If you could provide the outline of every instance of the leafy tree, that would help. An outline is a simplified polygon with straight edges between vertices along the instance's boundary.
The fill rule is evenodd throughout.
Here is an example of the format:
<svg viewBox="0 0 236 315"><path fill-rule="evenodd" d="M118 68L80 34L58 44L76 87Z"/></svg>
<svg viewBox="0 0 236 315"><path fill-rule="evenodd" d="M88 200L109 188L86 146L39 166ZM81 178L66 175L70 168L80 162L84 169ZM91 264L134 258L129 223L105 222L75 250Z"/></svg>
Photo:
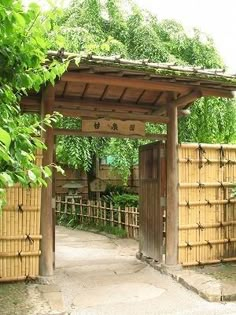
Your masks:
<svg viewBox="0 0 236 315"><path fill-rule="evenodd" d="M221 58L216 50L212 38L194 28L191 36L186 33L182 25L173 20L160 21L149 12L144 12L136 5L124 0L74 0L69 7L57 21L59 31L64 41L63 45L66 50L73 52L81 51L103 55L119 55L132 59L148 59L158 62L173 62L180 65L193 65L210 68L218 68L224 66ZM204 98L196 102L192 108L192 113L190 117L180 119L179 136L179 141L224 142L230 142L235 141L235 127L233 123L236 111L234 101L216 98ZM112 164L115 170L122 174L124 179L128 177L130 167L137 159L138 147L141 142L124 139L113 139L109 142L103 142L105 153L114 155ZM67 152L68 160L64 155L64 160L70 161L70 148L77 146L80 153L76 159L80 159L80 165L84 160L87 166L88 152L93 152L95 140L88 144L85 139L67 137L65 141L61 142L60 152ZM163 127L148 124L147 130L153 132L166 131ZM59 159L63 161L63 154L59 154ZM70 147L65 144L70 140ZM51 33L51 39L56 34ZM62 148L66 145L66 151Z"/></svg>
<svg viewBox="0 0 236 315"><path fill-rule="evenodd" d="M24 9L20 0L2 0L0 4L0 110L0 207L3 201L4 188L15 183L20 183L24 185L39 184L45 184L45 179L51 175L51 171L49 167L39 167L35 165L35 154L38 149L45 149L45 145L38 137L44 125L49 125L56 120L56 115L51 116L46 116L44 120L40 121L39 119L34 120L28 119L20 113L19 103L21 96L27 94L27 91L34 89L39 90L40 86L49 80L52 84L56 77L65 71L65 65L60 64L53 62L46 66L44 64L46 60L46 54L49 47L49 42L45 39L45 35L50 29L50 24L51 16L49 15L47 19L42 19L41 13L39 7L35 4L31 4L27 10Z"/></svg>

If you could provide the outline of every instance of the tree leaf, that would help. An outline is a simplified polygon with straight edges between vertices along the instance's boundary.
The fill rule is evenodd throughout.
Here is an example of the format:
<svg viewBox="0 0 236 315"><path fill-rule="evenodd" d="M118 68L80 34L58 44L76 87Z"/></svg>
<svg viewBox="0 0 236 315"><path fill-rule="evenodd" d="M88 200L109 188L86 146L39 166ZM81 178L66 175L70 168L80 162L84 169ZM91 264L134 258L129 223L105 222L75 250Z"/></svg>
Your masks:
<svg viewBox="0 0 236 315"><path fill-rule="evenodd" d="M6 147L8 149L11 143L11 138L9 133L4 130L4 129L0 127L0 140Z"/></svg>
<svg viewBox="0 0 236 315"><path fill-rule="evenodd" d="M36 182L37 178L35 174L32 170L28 170L28 175L29 179L33 182Z"/></svg>

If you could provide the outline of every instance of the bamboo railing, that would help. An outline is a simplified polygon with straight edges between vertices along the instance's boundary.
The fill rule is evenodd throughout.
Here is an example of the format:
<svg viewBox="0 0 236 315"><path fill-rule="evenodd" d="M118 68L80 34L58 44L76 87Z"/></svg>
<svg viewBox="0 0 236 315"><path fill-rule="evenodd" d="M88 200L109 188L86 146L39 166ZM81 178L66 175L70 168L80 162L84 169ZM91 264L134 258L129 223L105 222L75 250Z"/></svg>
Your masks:
<svg viewBox="0 0 236 315"><path fill-rule="evenodd" d="M84 224L96 226L102 226L109 225L112 227L117 227L126 231L126 237L137 239L139 230L139 215L138 208L134 207L126 207L123 209L119 207L115 207L111 204L105 203L107 202L97 201L83 200L79 198L74 197L68 198L68 196L56 195L56 214L57 218L61 218L62 216L65 218L74 218L76 224Z"/></svg>

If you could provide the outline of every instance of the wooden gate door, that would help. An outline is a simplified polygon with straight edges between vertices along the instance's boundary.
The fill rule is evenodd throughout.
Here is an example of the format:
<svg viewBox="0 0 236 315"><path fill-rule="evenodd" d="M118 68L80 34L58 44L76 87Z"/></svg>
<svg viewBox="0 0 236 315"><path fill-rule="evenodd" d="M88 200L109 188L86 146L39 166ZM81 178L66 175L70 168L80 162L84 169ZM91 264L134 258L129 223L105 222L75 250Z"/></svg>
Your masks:
<svg viewBox="0 0 236 315"><path fill-rule="evenodd" d="M140 197L140 237L139 235L140 243L140 252L145 256L150 257L157 261L162 262L163 252L163 215L165 206L166 194L166 168L165 147L164 143L160 141L142 146L140 147L139 154L139 163L140 189L139 193Z"/></svg>

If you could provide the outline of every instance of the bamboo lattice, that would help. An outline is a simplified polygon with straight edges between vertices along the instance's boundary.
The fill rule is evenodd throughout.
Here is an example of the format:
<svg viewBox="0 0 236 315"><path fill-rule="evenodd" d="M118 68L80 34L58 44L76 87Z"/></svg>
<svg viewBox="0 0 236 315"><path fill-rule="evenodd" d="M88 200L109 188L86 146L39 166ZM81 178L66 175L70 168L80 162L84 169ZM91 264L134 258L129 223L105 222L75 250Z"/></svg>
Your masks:
<svg viewBox="0 0 236 315"><path fill-rule="evenodd" d="M84 200L71 197L72 198L66 198L62 195L57 195L56 202L56 214L58 218L62 216L69 217L73 216L78 224L82 224L105 225L109 225L112 227L118 227L125 230L127 237L137 239L139 230L139 215L138 208L134 207L125 207L125 209L121 209L120 207L115 207L111 204L106 203L101 201L96 201Z"/></svg>
<svg viewBox="0 0 236 315"><path fill-rule="evenodd" d="M197 265L236 260L236 200L232 194L232 190L236 182L236 146L184 144L179 147L179 263L186 265Z"/></svg>
<svg viewBox="0 0 236 315"><path fill-rule="evenodd" d="M0 282L8 281L21 280L38 276L39 272L40 241L41 237L40 232L40 214L41 192L41 188L33 188L27 189L23 188L16 184L15 186L7 189L7 203L0 214ZM42 156L38 153L36 161L37 165L41 165Z"/></svg>

